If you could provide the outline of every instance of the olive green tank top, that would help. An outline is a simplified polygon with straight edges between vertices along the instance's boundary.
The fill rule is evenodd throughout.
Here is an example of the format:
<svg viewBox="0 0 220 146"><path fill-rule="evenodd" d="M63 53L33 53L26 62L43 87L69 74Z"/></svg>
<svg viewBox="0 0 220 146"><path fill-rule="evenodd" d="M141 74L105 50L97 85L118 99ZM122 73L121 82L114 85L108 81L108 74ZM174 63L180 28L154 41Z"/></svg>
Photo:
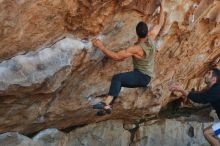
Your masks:
<svg viewBox="0 0 220 146"><path fill-rule="evenodd" d="M135 45L138 45L144 50L145 54L145 56L143 58L139 59L134 57L133 55L132 59L133 57L133 63L134 69L136 69L141 72L151 77L154 77L154 57L156 48L154 43L148 38L147 42L140 42Z"/></svg>

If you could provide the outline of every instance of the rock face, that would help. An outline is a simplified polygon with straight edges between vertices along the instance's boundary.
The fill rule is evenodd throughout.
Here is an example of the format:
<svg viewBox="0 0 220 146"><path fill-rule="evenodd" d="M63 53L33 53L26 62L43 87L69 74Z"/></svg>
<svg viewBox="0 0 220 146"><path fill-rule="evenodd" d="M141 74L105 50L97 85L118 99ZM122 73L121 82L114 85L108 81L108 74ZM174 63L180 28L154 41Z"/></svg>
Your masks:
<svg viewBox="0 0 220 146"><path fill-rule="evenodd" d="M136 146L145 146L143 145L152 146L160 146L158 145L165 146L204 146L208 146L209 145L203 136L203 130L204 128L209 126L211 124L209 123L188 122L184 122L172 120L165 120L167 121L162 121L158 123L151 125L141 125L135 136L134 141L131 145Z"/></svg>
<svg viewBox="0 0 220 146"><path fill-rule="evenodd" d="M156 75L151 84L150 88L132 89L123 88L121 94L115 101L112 114L104 117L98 117L95 115L97 111L91 109L91 104L88 99L89 96L99 96L108 93L108 90L112 76L117 73L132 70L132 66L130 58L120 62L116 62L107 58L98 50L92 47L91 42L92 38L97 37L103 40L108 48L112 50L117 51L132 44L136 41L135 26L141 20L147 22L150 28L156 24L159 14L157 13L159 4L157 0L125 0L121 1L107 0L96 0L92 1L84 0L55 0L51 1L45 0L24 0L16 1L0 0L0 56L1 60L0 67L0 132L17 131L24 134L28 134L52 127L60 129L64 129L68 127L88 124L111 119L120 119L129 122L134 122L144 116L156 115L173 101L180 97L171 95L167 85L172 80L179 81L188 89L194 88L197 89L204 87L202 77L211 65L220 67L219 59L220 51L220 3L216 0L165 0L166 21L160 33L155 42L158 48L157 50L155 71ZM182 102L180 106L195 106L188 102ZM148 141L147 144L153 144L153 142ZM136 142L135 144L142 145L142 143ZM163 140L167 137L161 137Z"/></svg>
<svg viewBox="0 0 220 146"><path fill-rule="evenodd" d="M88 126L81 128L69 133L67 137L68 137L67 141L67 145L69 146L74 145L91 145L101 146L105 145L120 146L125 146L129 145L130 139L130 133L124 129L123 128L123 123L120 121L106 121L108 122L103 122L96 124L92 124Z"/></svg>
<svg viewBox="0 0 220 146"><path fill-rule="evenodd" d="M39 143L39 145L52 146L62 146L66 145L65 139L66 141L66 135L62 132L59 131L59 130L51 128L52 129L47 129L43 131L42 131L32 138L34 142Z"/></svg>
<svg viewBox="0 0 220 146"><path fill-rule="evenodd" d="M129 129L125 130L122 121L115 121L109 120L109 121L93 124L80 128L66 134L55 129L49 129L42 131L32 138L32 140L24 136L18 134L10 137L5 137L8 133L0 135L0 138L4 145L6 141L12 145L9 146L13 146L19 143L19 142L24 144L21 146L29 146L30 144L38 146L101 146L149 146L202 146L208 146L208 144L202 136L202 129L211 123L186 122L174 120L161 120L151 124L147 123L138 124L139 128ZM16 137L17 141L13 141ZM20 138L17 137L22 137L22 139Z"/></svg>
<svg viewBox="0 0 220 146"><path fill-rule="evenodd" d="M3 146L31 146L29 145L36 146L40 146L40 145L36 143L29 138L18 133L13 132L10 132L2 134L0 136L0 143L1 141L0 145Z"/></svg>

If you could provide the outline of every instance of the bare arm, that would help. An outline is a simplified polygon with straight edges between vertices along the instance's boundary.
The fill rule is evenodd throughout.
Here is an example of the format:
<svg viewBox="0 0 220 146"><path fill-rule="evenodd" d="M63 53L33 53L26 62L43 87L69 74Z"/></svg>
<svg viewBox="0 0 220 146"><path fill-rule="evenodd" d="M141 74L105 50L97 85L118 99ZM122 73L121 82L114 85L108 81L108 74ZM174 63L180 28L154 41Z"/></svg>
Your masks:
<svg viewBox="0 0 220 146"><path fill-rule="evenodd" d="M110 50L106 48L100 40L94 39L93 41L93 45L97 47L106 55L114 60L119 61L123 60L134 55L138 53L139 50L140 52L139 48L138 48L135 46L131 46L125 49L118 52L115 52Z"/></svg>
<svg viewBox="0 0 220 146"><path fill-rule="evenodd" d="M163 25L165 20L164 9L164 0L161 1L160 9L160 13L159 24L158 24L155 26L153 28L149 33L149 37L153 40L155 40L155 39L159 33L160 30Z"/></svg>

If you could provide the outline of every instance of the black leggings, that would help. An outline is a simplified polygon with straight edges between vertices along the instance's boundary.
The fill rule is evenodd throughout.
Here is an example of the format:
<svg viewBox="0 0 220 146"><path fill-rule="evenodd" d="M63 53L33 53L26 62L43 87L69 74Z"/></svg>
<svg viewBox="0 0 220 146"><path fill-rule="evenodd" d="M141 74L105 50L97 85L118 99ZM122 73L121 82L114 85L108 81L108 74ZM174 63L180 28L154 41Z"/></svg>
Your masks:
<svg viewBox="0 0 220 146"><path fill-rule="evenodd" d="M142 73L139 71L135 69L134 71L122 73L114 75L112 79L110 89L108 95L115 97L117 97L119 94L122 86L123 87L133 88L140 87L146 87L150 81L151 79L151 77L147 75Z"/></svg>

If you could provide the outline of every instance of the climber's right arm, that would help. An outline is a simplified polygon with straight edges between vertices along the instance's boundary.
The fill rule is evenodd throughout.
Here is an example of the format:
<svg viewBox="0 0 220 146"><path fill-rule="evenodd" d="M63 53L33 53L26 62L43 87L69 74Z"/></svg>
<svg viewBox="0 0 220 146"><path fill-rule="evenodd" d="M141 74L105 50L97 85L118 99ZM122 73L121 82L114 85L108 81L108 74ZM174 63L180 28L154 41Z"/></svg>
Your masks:
<svg viewBox="0 0 220 146"><path fill-rule="evenodd" d="M138 46L131 46L127 48L117 52L112 51L106 48L100 40L96 39L95 39L92 41L94 46L100 49L103 53L109 57L114 60L119 61L123 60L134 55L140 54L141 53L139 52L143 50Z"/></svg>

